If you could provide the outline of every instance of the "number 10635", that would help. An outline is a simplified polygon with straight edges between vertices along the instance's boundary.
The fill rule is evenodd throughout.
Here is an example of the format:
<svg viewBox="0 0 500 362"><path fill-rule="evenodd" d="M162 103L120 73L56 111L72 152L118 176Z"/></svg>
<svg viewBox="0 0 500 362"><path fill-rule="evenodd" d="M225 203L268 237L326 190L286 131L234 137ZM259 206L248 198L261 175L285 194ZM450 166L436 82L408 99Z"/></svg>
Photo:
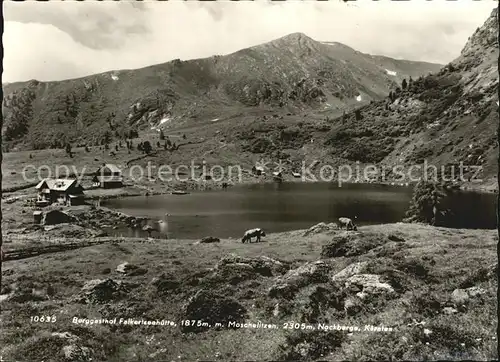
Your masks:
<svg viewBox="0 0 500 362"><path fill-rule="evenodd" d="M52 323L56 322L56 316L31 316L29 320L33 323Z"/></svg>

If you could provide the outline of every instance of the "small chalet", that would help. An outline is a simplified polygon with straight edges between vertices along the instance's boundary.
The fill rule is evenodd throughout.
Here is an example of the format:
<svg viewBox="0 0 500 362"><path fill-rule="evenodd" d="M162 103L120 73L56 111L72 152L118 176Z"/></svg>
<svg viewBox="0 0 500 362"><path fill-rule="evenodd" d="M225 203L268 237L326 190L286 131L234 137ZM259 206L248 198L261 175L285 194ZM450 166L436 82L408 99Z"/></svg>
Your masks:
<svg viewBox="0 0 500 362"><path fill-rule="evenodd" d="M110 164L103 164L96 172L93 178L93 185L97 187L106 188L118 188L123 186L123 179L121 171L116 165Z"/></svg>
<svg viewBox="0 0 500 362"><path fill-rule="evenodd" d="M58 203L68 205L75 205L82 204L84 199L83 187L78 182L76 179L43 179L35 188L38 190L37 205L44 206L54 203Z"/></svg>
<svg viewBox="0 0 500 362"><path fill-rule="evenodd" d="M265 174L265 172L264 167L260 166L253 166L252 169L252 173L255 175L260 176Z"/></svg>

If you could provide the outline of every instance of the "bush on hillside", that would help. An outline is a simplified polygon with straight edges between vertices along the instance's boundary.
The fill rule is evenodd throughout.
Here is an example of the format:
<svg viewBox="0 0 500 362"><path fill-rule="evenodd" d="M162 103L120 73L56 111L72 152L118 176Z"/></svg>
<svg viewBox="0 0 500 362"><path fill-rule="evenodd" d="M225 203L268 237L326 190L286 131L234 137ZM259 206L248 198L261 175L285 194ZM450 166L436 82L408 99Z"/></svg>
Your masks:
<svg viewBox="0 0 500 362"><path fill-rule="evenodd" d="M266 138L257 138L249 145L244 145L244 150L247 151L258 154L260 153L264 153L272 151L275 148L270 140Z"/></svg>
<svg viewBox="0 0 500 362"><path fill-rule="evenodd" d="M409 209L406 214L407 217L402 221L407 222L421 222L437 226L448 226L451 221L451 217L452 213L447 204L450 194L450 189L448 184L443 182L437 182L421 181L415 186Z"/></svg>

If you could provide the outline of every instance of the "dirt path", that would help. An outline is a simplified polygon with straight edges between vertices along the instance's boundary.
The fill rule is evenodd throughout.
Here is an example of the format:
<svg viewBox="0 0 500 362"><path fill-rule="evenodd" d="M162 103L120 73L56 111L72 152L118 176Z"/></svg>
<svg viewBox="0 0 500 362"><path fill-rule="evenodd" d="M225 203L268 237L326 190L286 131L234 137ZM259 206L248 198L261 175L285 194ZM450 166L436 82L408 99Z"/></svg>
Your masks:
<svg viewBox="0 0 500 362"><path fill-rule="evenodd" d="M54 243L49 245L37 246L30 245L32 246L16 248L12 250L6 250L4 260L3 258L3 263L14 260L19 260L33 257L45 254L49 254L93 246L106 243L118 243L128 241L139 241L143 242L148 239L140 238L131 238L109 237L101 237L91 241L81 241L81 239L75 238L65 238L63 243Z"/></svg>

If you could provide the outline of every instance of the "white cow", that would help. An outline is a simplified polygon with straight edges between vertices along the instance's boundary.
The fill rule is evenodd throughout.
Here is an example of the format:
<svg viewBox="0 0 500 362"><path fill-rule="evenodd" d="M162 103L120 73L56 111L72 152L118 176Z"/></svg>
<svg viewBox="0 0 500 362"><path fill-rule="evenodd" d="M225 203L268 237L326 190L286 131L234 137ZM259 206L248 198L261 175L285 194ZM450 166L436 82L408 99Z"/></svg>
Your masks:
<svg viewBox="0 0 500 362"><path fill-rule="evenodd" d="M341 217L338 219L339 227L341 230L345 225L346 229L347 230L352 230L356 231L357 230L357 226L353 223L352 219L344 217Z"/></svg>
<svg viewBox="0 0 500 362"><path fill-rule="evenodd" d="M246 231L242 239L242 243L244 243L247 241L252 242L252 238L255 237L256 237L256 241L259 242L261 241L261 237L266 236L265 232L262 229L258 228L254 228Z"/></svg>

